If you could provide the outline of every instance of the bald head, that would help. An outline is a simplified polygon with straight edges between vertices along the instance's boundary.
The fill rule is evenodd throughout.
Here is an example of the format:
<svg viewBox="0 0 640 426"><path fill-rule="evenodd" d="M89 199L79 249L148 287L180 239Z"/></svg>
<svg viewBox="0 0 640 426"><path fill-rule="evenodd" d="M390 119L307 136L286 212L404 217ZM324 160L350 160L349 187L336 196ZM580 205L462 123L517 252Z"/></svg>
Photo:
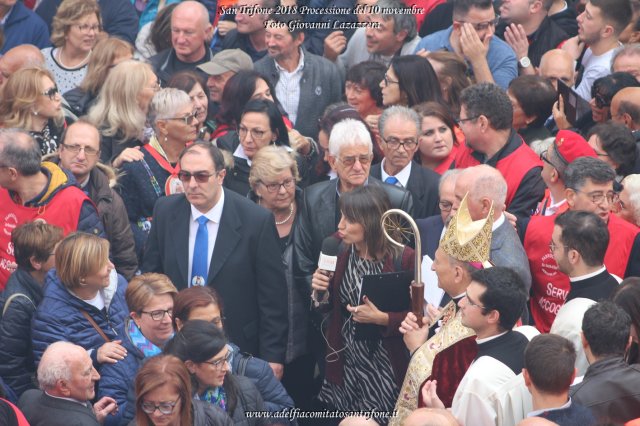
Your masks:
<svg viewBox="0 0 640 426"><path fill-rule="evenodd" d="M457 210L465 194L469 193L467 200L469 211L473 220L479 220L485 218L489 212L493 202L494 211L494 220L500 217L505 208L506 195L507 191L507 184L501 173L496 169L487 165L479 165L465 169L458 177L455 184L455 193L456 201L454 204L454 210Z"/></svg>
<svg viewBox="0 0 640 426"><path fill-rule="evenodd" d="M213 30L209 20L209 15L205 6L200 3L195 1L188 0L180 3L173 11L171 17L171 35L172 45L178 59L187 63L194 63L204 58L207 50L206 46L211 38Z"/></svg>
<svg viewBox="0 0 640 426"><path fill-rule="evenodd" d="M43 355L38 366L38 380L40 387L44 390L49 390L55 387L59 379L69 381L71 377L71 367L74 362L84 360L88 355L85 349L77 345L63 341L59 341L48 346Z"/></svg>
<svg viewBox="0 0 640 426"><path fill-rule="evenodd" d="M24 176L30 176L34 175L40 171L41 157L40 147L33 137L24 131L16 129L0 129L0 166L4 166L15 169L18 173Z"/></svg>
<svg viewBox="0 0 640 426"><path fill-rule="evenodd" d="M35 67L44 67L44 57L40 50L36 46L28 44L24 44L15 47L6 52L0 59L0 85L1 87L12 74L21 69Z"/></svg>
<svg viewBox="0 0 640 426"><path fill-rule="evenodd" d="M611 105L611 113L613 121L623 124L631 130L636 130L640 129L640 87L629 87L621 89L613 98Z"/></svg>
<svg viewBox="0 0 640 426"><path fill-rule="evenodd" d="M199 19L199 23L205 28L209 23L209 16L207 8L201 3L196 1L190 0L186 0L188 1L183 1L178 4L172 13L172 19L176 17L180 18L185 16L192 17L196 17Z"/></svg>
<svg viewBox="0 0 640 426"><path fill-rule="evenodd" d="M448 409L421 408L412 412L404 421L403 426L459 426L458 422Z"/></svg>
<svg viewBox="0 0 640 426"><path fill-rule="evenodd" d="M561 80L570 87L574 85L575 79L574 59L567 51L560 49L554 49L549 51L542 56L539 69L540 75L550 80L557 90L557 81Z"/></svg>

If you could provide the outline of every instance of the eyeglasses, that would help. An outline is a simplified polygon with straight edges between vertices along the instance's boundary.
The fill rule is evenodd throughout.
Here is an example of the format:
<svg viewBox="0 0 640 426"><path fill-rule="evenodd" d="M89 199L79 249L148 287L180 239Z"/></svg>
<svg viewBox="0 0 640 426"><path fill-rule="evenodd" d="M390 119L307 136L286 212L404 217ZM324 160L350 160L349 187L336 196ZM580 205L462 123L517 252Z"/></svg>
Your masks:
<svg viewBox="0 0 640 426"><path fill-rule="evenodd" d="M399 84L399 81L390 79L386 73L383 80L385 82L385 86L389 86L391 84Z"/></svg>
<svg viewBox="0 0 640 426"><path fill-rule="evenodd" d="M273 193L278 192L280 189L282 187L286 189L290 189L294 187L294 183L295 183L294 179L285 179L284 181L280 183L276 183L268 184L261 182L266 188L268 192Z"/></svg>
<svg viewBox="0 0 640 426"><path fill-rule="evenodd" d="M178 177L180 181L186 184L190 182L192 177L196 180L197 183L207 183L211 176L217 175L217 173L209 173L205 171L201 171L192 173L185 171L178 172Z"/></svg>
<svg viewBox="0 0 640 426"><path fill-rule="evenodd" d="M464 21L458 20L454 21L460 24L463 24L468 23L472 25L474 29L478 32L484 31L497 25L499 21L499 17L495 17L493 20L477 23L472 23Z"/></svg>
<svg viewBox="0 0 640 426"><path fill-rule="evenodd" d="M456 124L459 125L465 122L474 120L480 117L480 115L479 115L471 117L455 119Z"/></svg>
<svg viewBox="0 0 640 426"><path fill-rule="evenodd" d="M147 401L141 403L141 408L145 413L149 414L153 414L156 410L159 410L161 414L165 415L169 415L173 412L175 407L179 401L180 397L176 401L170 402L162 402L157 405L151 402L145 402Z"/></svg>
<svg viewBox="0 0 640 426"><path fill-rule="evenodd" d="M98 24L88 25L90 24L76 24L74 26L84 33L88 33L92 31L95 32L100 32L102 27Z"/></svg>
<svg viewBox="0 0 640 426"><path fill-rule="evenodd" d="M549 248L551 252L554 252L558 247L562 247L566 249L568 249L571 247L564 245L556 245L552 239L549 243Z"/></svg>
<svg viewBox="0 0 640 426"><path fill-rule="evenodd" d="M214 361L203 361L203 363L209 364L213 366L216 369L222 369L225 364L230 362L233 353L229 352L222 358Z"/></svg>
<svg viewBox="0 0 640 426"><path fill-rule="evenodd" d="M480 308L480 309L484 310L486 309L484 306L477 303L473 302L471 298L469 297L468 292L465 292L465 297L467 301L469 306L476 307Z"/></svg>
<svg viewBox="0 0 640 426"><path fill-rule="evenodd" d="M619 199L619 194L612 191L605 193L599 191L595 192L587 193L583 191L573 188L569 188L576 192L584 194L595 204L600 204L606 199L609 204L616 203Z"/></svg>
<svg viewBox="0 0 640 426"><path fill-rule="evenodd" d="M453 205L451 202L442 200L440 201L439 202L439 206L440 210L444 212L448 212L451 211Z"/></svg>
<svg viewBox="0 0 640 426"><path fill-rule="evenodd" d="M96 149L92 147L77 145L78 144L74 145L64 144L64 143L60 145L66 150L67 150L76 155L80 153L82 151L84 152L85 156L90 157L97 156L100 151L99 149Z"/></svg>
<svg viewBox="0 0 640 426"><path fill-rule="evenodd" d="M417 146L418 142L414 139L411 138L403 140L402 141L395 137L391 137L386 139L383 138L383 141L392 149L397 149L401 146L408 151L413 150Z"/></svg>
<svg viewBox="0 0 640 426"><path fill-rule="evenodd" d="M150 315L151 318L155 321L160 321L167 315L170 317L174 316L173 315L173 309L168 309L164 310L144 311L141 311L141 313Z"/></svg>
<svg viewBox="0 0 640 426"><path fill-rule="evenodd" d="M555 168L557 167L547 158L545 151L541 152L539 156L541 160L545 162Z"/></svg>
<svg viewBox="0 0 640 426"><path fill-rule="evenodd" d="M249 132L251 135L252 139L259 140L263 139L263 138L267 132L267 131L256 129L247 129L247 128L243 126L239 126L238 129L238 133L240 140L244 140Z"/></svg>
<svg viewBox="0 0 640 426"><path fill-rule="evenodd" d="M41 95L46 96L51 100L55 100L57 94L58 95L59 94L59 90L57 86L54 86L49 89L43 92L41 92Z"/></svg>
<svg viewBox="0 0 640 426"><path fill-rule="evenodd" d="M362 165L366 165L369 164L372 160L372 155L366 154L368 155L352 156L340 158L339 157L339 161L344 165L348 167L350 167L354 165L357 159Z"/></svg>
<svg viewBox="0 0 640 426"><path fill-rule="evenodd" d="M197 113L198 112L194 111L185 116L181 117L171 117L166 119L169 120L181 120L186 125L192 125L196 117Z"/></svg>

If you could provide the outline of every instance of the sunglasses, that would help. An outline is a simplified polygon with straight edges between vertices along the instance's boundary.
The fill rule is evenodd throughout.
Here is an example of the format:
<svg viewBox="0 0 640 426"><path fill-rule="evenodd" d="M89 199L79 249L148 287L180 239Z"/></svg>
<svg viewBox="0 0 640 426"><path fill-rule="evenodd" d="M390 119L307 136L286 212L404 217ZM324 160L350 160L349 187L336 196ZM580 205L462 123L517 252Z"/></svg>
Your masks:
<svg viewBox="0 0 640 426"><path fill-rule="evenodd" d="M46 96L51 100L55 100L56 96L59 94L59 90L57 86L54 86L46 91L40 93L44 96Z"/></svg>
<svg viewBox="0 0 640 426"><path fill-rule="evenodd" d="M192 177L196 180L197 183L207 183L211 176L215 176L217 173L209 173L205 171L201 171L192 173L185 171L178 172L178 177L180 181L186 184L190 182Z"/></svg>

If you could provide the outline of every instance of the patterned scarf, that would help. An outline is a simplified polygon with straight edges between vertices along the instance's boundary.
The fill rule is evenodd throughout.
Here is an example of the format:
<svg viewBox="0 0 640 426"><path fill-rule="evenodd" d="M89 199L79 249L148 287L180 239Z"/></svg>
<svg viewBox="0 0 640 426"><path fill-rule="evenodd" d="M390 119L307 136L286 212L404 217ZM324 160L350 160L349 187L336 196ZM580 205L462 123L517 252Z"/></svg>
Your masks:
<svg viewBox="0 0 640 426"><path fill-rule="evenodd" d="M151 357L162 353L162 349L158 347L151 342L143 335L141 331L133 320L129 320L128 328L127 331L129 335L130 339L134 346L142 352L145 358Z"/></svg>
<svg viewBox="0 0 640 426"><path fill-rule="evenodd" d="M219 385L219 387L207 389L202 395L198 395L198 399L211 403L217 406L226 412L226 394L223 387Z"/></svg>

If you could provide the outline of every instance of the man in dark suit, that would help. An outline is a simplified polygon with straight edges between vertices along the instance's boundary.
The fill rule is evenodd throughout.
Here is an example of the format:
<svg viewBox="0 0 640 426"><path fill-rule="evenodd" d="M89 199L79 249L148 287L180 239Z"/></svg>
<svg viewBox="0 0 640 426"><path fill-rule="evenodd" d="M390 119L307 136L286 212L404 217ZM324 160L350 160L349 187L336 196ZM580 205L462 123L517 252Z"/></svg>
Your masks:
<svg viewBox="0 0 640 426"><path fill-rule="evenodd" d="M31 426L61 426L76 425L97 426L102 425L106 416L117 410L117 403L112 397L103 397L93 405L89 402L95 398L95 383L101 378L93 366L92 360L84 348L70 343L61 341L51 344L43 354L38 367L38 379L41 390L32 389L27 391L21 396L18 405Z"/></svg>
<svg viewBox="0 0 640 426"><path fill-rule="evenodd" d="M153 222L148 241L142 268L144 272L159 272L169 276L178 289L193 285L207 285L215 288L224 302L227 330L230 339L244 351L268 360L277 377L281 377L287 339L287 291L276 228L272 214L243 197L222 188L225 173L223 157L219 149L207 143L195 143L184 150L179 159L181 170L178 175L184 185L185 193L162 198L155 205Z"/></svg>
<svg viewBox="0 0 640 426"><path fill-rule="evenodd" d="M414 156L418 149L418 141L420 128L420 118L416 112L404 106L392 106L384 111L379 120L379 132L383 142L382 147L384 154L384 158L380 164L371 167L370 175L386 183L404 188L412 194L414 205L413 218L424 218L438 213L438 187L439 175L431 170L422 167L413 161Z"/></svg>

